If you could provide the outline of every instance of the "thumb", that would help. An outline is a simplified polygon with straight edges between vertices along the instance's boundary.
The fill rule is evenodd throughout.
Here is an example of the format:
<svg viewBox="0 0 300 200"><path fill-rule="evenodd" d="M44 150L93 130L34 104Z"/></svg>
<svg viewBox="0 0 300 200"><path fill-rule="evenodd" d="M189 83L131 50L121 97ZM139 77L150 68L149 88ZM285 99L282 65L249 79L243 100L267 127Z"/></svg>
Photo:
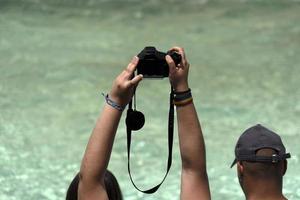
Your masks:
<svg viewBox="0 0 300 200"><path fill-rule="evenodd" d="M167 63L169 67L169 73L172 74L175 72L175 68L176 68L175 64L172 58L168 55L165 57Z"/></svg>

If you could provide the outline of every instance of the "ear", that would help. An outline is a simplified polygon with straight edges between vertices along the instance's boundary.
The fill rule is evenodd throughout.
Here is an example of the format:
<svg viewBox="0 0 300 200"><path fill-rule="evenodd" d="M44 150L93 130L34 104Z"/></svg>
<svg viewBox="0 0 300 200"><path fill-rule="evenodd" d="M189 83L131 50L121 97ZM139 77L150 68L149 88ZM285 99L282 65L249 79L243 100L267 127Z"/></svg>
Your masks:
<svg viewBox="0 0 300 200"><path fill-rule="evenodd" d="M283 162L282 175L283 176L284 176L287 170L287 160L284 160Z"/></svg>
<svg viewBox="0 0 300 200"><path fill-rule="evenodd" d="M244 167L241 161L238 161L237 164L237 169L241 172L245 171L244 170Z"/></svg>
<svg viewBox="0 0 300 200"><path fill-rule="evenodd" d="M237 164L237 172L239 176L242 176L244 172L244 167L241 161L238 161Z"/></svg>
<svg viewBox="0 0 300 200"><path fill-rule="evenodd" d="M243 179L244 167L241 161L238 161L237 164L237 174L239 182L240 185L243 190L244 187L243 184L244 186L243 181L244 183Z"/></svg>

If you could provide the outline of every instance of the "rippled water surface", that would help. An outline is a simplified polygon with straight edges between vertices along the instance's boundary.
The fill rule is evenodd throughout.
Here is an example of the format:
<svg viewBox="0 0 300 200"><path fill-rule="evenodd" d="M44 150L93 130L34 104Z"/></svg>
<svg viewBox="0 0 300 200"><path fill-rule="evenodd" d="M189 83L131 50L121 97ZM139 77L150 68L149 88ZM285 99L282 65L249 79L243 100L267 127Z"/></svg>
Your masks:
<svg viewBox="0 0 300 200"><path fill-rule="evenodd" d="M175 45L184 46L191 64L190 75L190 82L196 106L201 120L206 143L208 172L213 199L244 199L243 194L239 186L234 169L229 168L233 158L233 150L236 140L240 133L248 127L257 123L261 123L279 133L292 157L289 161L289 168L285 176L283 191L289 199L300 199L300 169L299 165L300 149L299 141L300 103L300 56L300 4L295 1L272 1L219 3L207 1L69 1L12 1L0 0L0 200L36 200L45 199L49 200L64 199L68 185L79 169L81 159L89 136L92 130L96 119L104 103L101 93L109 91L113 78L127 65L128 61L146 45L153 45L163 51ZM150 80L142 82L138 90L137 105L146 115L146 124L144 130L134 135L132 147L132 170L133 178L140 187L147 188L160 181L165 172L167 156L167 140L168 80ZM144 195L136 191L130 183L127 172L126 141L124 118L122 118L117 135L109 168L114 172L120 183L125 199L165 200L179 199L180 163L177 137L175 137L173 166L167 179L155 195Z"/></svg>

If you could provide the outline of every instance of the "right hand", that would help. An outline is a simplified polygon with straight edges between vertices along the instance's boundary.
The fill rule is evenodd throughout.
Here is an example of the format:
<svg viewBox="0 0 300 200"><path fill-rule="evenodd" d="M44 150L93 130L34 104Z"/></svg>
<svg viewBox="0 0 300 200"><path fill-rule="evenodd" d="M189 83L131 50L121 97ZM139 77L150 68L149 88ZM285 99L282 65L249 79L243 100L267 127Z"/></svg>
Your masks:
<svg viewBox="0 0 300 200"><path fill-rule="evenodd" d="M174 47L169 50L174 51L180 54L182 58L180 63L176 66L176 65L172 58L168 55L166 56L166 60L169 66L169 78L171 86L173 87L176 92L185 91L189 89L188 80L189 64L187 61L185 54L184 49L180 47Z"/></svg>
<svg viewBox="0 0 300 200"><path fill-rule="evenodd" d="M127 67L115 80L109 95L111 99L117 103L122 106L126 106L132 98L134 91L138 84L142 79L143 77L144 76L140 75L135 76L132 80L131 78L137 66L139 59L137 56L134 56L130 63L129 63Z"/></svg>

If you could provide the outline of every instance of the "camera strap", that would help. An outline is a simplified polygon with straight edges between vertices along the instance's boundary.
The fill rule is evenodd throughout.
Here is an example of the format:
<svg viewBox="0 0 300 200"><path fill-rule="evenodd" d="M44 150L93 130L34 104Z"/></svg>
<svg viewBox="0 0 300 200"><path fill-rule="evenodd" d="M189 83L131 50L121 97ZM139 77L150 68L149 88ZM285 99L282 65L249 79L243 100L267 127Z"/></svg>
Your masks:
<svg viewBox="0 0 300 200"><path fill-rule="evenodd" d="M133 185L138 191L149 194L154 193L155 193L164 181L166 178L171 167L172 161L172 152L173 142L174 122L174 113L173 94L173 88L171 87L170 97L169 101L170 108L169 106L168 126L168 154L167 169L166 173L161 182L157 185L151 188L146 190L142 190L137 187L132 178L130 168L130 150L131 144L132 130L127 126L127 145L128 165L128 171L130 178L131 181ZM128 112L132 111L132 100L131 100L128 105L128 106L127 115L128 113Z"/></svg>

